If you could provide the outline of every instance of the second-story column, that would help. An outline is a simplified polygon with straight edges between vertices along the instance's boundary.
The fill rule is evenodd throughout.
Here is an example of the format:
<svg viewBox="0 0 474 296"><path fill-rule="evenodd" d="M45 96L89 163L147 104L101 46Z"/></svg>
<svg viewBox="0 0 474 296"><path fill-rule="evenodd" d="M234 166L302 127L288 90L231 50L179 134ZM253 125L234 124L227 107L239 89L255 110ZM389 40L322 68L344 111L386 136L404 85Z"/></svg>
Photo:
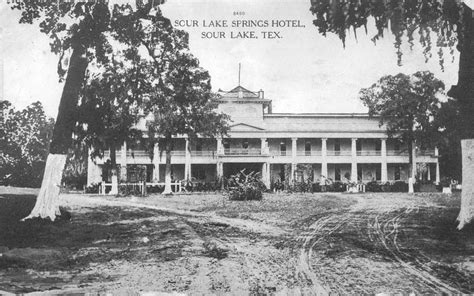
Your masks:
<svg viewBox="0 0 474 296"><path fill-rule="evenodd" d="M189 142L189 140L186 136L185 141L185 166L184 179L186 180L190 180L191 178L191 154Z"/></svg>
<svg viewBox="0 0 474 296"><path fill-rule="evenodd" d="M153 161L152 159L153 167L153 182L159 182L160 176L159 165L160 161L160 157L159 144L157 143L155 143L153 150Z"/></svg>
<svg viewBox="0 0 474 296"><path fill-rule="evenodd" d="M127 144L125 140L121 148L120 161L120 174L119 183L122 182L126 182L127 180Z"/></svg>
<svg viewBox="0 0 474 296"><path fill-rule="evenodd" d="M291 180L295 180L295 177L297 165L297 158L296 160L297 154L297 138L292 138L292 150L291 171Z"/></svg>
<svg viewBox="0 0 474 296"><path fill-rule="evenodd" d="M381 180L382 182L386 182L388 181L388 177L387 158L386 139L387 138L382 138L381 141Z"/></svg>
<svg viewBox="0 0 474 296"><path fill-rule="evenodd" d="M261 154L263 155L267 155L269 153L269 149L268 145L267 138L261 138Z"/></svg>
<svg viewBox="0 0 474 296"><path fill-rule="evenodd" d="M224 149L222 141L222 138L221 137L217 137L216 139L217 143L217 154L220 155L224 154Z"/></svg>
<svg viewBox="0 0 474 296"><path fill-rule="evenodd" d="M322 157L321 170L321 175L322 175L326 178L328 178L328 171L327 152L327 138L322 138L322 149L321 153Z"/></svg>
<svg viewBox="0 0 474 296"><path fill-rule="evenodd" d="M353 182L357 182L357 142L357 138L352 138L351 147L351 181Z"/></svg>

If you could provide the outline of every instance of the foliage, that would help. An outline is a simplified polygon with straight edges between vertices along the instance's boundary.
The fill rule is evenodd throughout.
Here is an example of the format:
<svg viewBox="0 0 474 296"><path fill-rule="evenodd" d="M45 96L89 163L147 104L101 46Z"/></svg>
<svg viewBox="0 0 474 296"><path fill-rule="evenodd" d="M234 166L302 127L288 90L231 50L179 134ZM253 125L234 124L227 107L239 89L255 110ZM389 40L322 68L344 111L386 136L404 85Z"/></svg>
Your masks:
<svg viewBox="0 0 474 296"><path fill-rule="evenodd" d="M33 103L22 110L16 111L7 101L1 102L2 107L1 111L4 117L0 127L0 179L5 184L14 186L29 187L40 187L46 159L48 152L54 122L52 118L47 118L40 102Z"/></svg>
<svg viewBox="0 0 474 296"><path fill-rule="evenodd" d="M384 76L379 81L368 88L361 89L360 94L360 98L365 106L369 107L369 115L378 117L380 126L385 125L389 137L395 136L404 143L409 144L415 140L422 150L427 146L433 146L439 137L438 131L436 127L433 123L434 118L439 114L440 103L437 97L444 89L444 83L435 78L433 74L427 71L420 71L411 75L401 74Z"/></svg>
<svg viewBox="0 0 474 296"><path fill-rule="evenodd" d="M440 137L440 133L434 121L439 111L440 103L437 97L444 89L444 83L434 77L433 73L426 71L420 71L411 75L401 74L384 76L376 83L371 86L360 91L360 98L364 104L369 108L369 116L374 117L378 117L380 126L385 126L389 137L395 137L408 147L410 170L410 177L412 174L411 170L413 159L413 142L421 149L430 148L434 146L438 143Z"/></svg>
<svg viewBox="0 0 474 296"><path fill-rule="evenodd" d="M241 201L246 200L262 200L263 196L263 193L266 189L265 184L261 180L259 173L251 172L246 174L244 169L242 171L234 175L230 176L226 189L226 194L230 200L237 200Z"/></svg>
<svg viewBox="0 0 474 296"><path fill-rule="evenodd" d="M142 194L141 187L136 185L119 185L118 188L119 196L125 196L123 197L130 196L142 196Z"/></svg>
<svg viewBox="0 0 474 296"><path fill-rule="evenodd" d="M94 183L90 185L85 188L85 193L90 194L95 194L99 193L100 184Z"/></svg>
<svg viewBox="0 0 474 296"><path fill-rule="evenodd" d="M380 38L384 36L384 31L389 30L395 37L395 46L397 53L399 66L402 62L402 45L405 34L410 49L414 47L415 33L419 34L417 40L423 48L423 52L426 60L432 57L431 51L434 45L438 47L439 64L443 69L444 57L442 47L448 47L452 56L458 39L462 42L463 38L462 24L464 11L468 8L455 0L422 0L418 1L406 0L381 1L357 0L312 0L310 10L316 18L313 23L324 36L329 32L337 35L345 45L345 40L351 29L357 38L357 28L364 27L366 34L369 17L374 19L377 32L372 38L374 43ZM434 33L436 40L431 37Z"/></svg>
<svg viewBox="0 0 474 296"><path fill-rule="evenodd" d="M65 168L63 174L62 183L67 187L74 189L83 189L87 182L87 167L88 151L87 146L76 138L73 142L71 149L69 151L67 159Z"/></svg>
<svg viewBox="0 0 474 296"><path fill-rule="evenodd" d="M408 184L406 182L400 181L398 181L393 183L390 191L393 192L407 192L408 190Z"/></svg>
<svg viewBox="0 0 474 296"><path fill-rule="evenodd" d="M382 192L382 185L380 184L376 181L371 181L367 183L365 187L366 192Z"/></svg>

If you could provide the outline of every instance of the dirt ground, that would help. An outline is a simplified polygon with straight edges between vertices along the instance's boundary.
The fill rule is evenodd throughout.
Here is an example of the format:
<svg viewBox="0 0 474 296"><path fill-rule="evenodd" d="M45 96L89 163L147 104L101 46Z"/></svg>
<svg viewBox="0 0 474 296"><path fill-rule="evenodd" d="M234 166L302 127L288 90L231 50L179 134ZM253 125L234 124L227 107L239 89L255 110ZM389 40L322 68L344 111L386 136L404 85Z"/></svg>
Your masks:
<svg viewBox="0 0 474 296"><path fill-rule="evenodd" d="M159 196L121 198L74 194L62 195L61 202L65 211L62 220L52 222L36 220L20 221L33 208L36 192L0 187L0 294L42 292L47 294L94 295L105 293L129 295L295 295L360 294L435 294L474 293L474 224L457 231L455 221L460 205L460 195L383 193L371 194L266 194L263 201L231 202L218 195L176 195L168 199Z"/></svg>

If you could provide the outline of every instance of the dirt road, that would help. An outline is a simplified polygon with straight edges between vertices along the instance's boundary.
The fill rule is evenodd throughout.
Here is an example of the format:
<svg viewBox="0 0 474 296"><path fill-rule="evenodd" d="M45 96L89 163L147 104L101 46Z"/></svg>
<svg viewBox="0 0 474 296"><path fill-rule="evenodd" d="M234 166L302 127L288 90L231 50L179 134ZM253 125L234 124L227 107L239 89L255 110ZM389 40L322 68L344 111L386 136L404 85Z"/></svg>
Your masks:
<svg viewBox="0 0 474 296"><path fill-rule="evenodd" d="M472 227L460 232L453 230L458 197L447 197L439 195L369 194L362 195L269 195L261 202L228 202L217 196L176 196L167 200L158 196L145 198L113 198L78 195L64 195L62 201L72 214L72 220L59 225L51 224L37 229L36 240L26 246L33 248L59 250L64 257L46 262L30 262L26 265L0 260L0 290L22 292L57 289L76 291L111 291L117 293L180 293L188 295L317 295L340 294L414 294L466 293L474 291L474 233ZM0 246L5 245L11 250L27 247L17 241L0 236Z"/></svg>

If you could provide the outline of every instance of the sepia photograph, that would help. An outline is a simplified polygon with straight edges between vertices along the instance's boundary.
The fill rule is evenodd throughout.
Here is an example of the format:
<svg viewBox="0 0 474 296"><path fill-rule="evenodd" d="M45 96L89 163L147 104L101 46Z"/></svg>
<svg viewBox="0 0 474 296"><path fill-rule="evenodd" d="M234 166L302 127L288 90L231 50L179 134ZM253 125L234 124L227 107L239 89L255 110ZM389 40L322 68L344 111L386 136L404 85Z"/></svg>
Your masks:
<svg viewBox="0 0 474 296"><path fill-rule="evenodd" d="M474 1L446 0L0 0L0 295L282 295L474 295Z"/></svg>

